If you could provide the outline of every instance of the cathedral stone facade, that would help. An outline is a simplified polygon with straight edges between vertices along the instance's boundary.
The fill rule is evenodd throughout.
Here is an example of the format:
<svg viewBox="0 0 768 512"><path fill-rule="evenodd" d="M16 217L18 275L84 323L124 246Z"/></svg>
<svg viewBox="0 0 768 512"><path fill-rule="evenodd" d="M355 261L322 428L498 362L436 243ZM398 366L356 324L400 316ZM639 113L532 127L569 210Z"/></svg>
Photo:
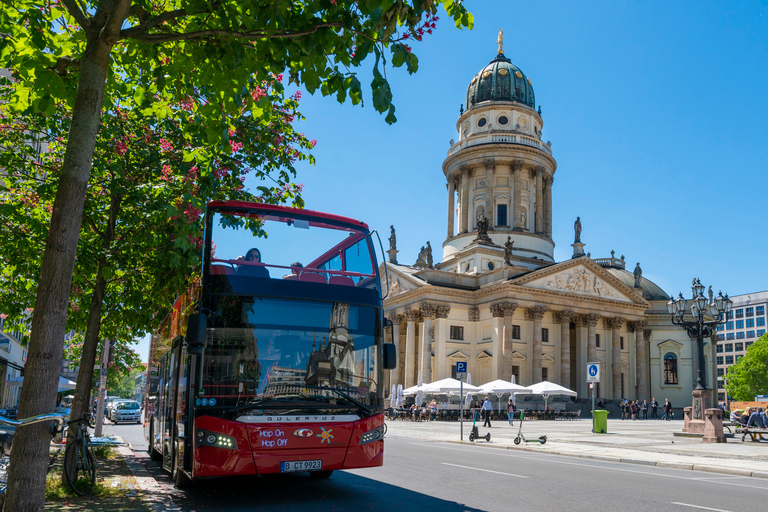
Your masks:
<svg viewBox="0 0 768 512"><path fill-rule="evenodd" d="M457 122L458 141L453 142L442 167L447 189L447 226L441 261L433 265L429 242L412 265L398 263L394 229L388 253L389 294L383 305L392 324L390 335L398 347L398 368L389 372L387 385L414 386L420 372L424 383L455 376L456 362L466 361L475 386L497 379L512 380L527 386L546 379L577 391L581 399L589 396L586 380L587 362L600 362L602 378L596 396L609 399L672 400L675 407L689 404L697 370L694 345L683 330L671 323L666 306L669 295L643 276L638 262L632 273L625 269L625 257L593 258L582 249L580 218L574 224L573 258L556 263L552 235L552 190L557 165L549 142L544 142L541 109L536 109L532 81L504 55L500 36L497 56L472 79L467 91L466 105ZM708 389L713 386L714 343L708 340L705 347Z"/></svg>

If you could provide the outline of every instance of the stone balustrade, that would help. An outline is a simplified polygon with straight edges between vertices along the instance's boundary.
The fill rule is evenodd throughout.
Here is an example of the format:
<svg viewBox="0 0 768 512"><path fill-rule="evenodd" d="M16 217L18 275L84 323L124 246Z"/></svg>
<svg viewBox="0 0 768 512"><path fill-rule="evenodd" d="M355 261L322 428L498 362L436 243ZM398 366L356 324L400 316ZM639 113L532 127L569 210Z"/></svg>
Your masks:
<svg viewBox="0 0 768 512"><path fill-rule="evenodd" d="M454 144L449 150L448 154L449 156L467 147L484 144L504 143L524 145L536 148L550 155L552 154L551 148L546 144L539 140L534 138L518 134L500 134L491 133L483 135L471 137Z"/></svg>

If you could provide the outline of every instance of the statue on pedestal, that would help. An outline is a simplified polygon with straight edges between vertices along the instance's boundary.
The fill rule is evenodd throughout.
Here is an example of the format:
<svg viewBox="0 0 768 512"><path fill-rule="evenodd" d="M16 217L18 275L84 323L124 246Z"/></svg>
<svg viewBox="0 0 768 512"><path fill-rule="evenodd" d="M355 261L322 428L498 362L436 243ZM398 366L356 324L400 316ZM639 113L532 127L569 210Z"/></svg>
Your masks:
<svg viewBox="0 0 768 512"><path fill-rule="evenodd" d="M426 255L426 259L425 260L428 268L433 268L433 264L432 249L429 241L427 241Z"/></svg>
<svg viewBox="0 0 768 512"><path fill-rule="evenodd" d="M391 234L389 238L388 238L390 245L390 250L396 250L396 236L395 229L392 224L390 227L391 229Z"/></svg>
<svg viewBox="0 0 768 512"><path fill-rule="evenodd" d="M418 267L427 268L433 268L432 248L428 240L426 247L422 246L419 252L417 260L414 266Z"/></svg>
<svg viewBox="0 0 768 512"><path fill-rule="evenodd" d="M637 262L636 266L633 273L634 277L634 287L637 288L641 288L641 283L642 271L639 262Z"/></svg>
<svg viewBox="0 0 768 512"><path fill-rule="evenodd" d="M577 217L577 218L574 224L575 236L574 244L575 243L580 243L580 237L582 229L582 226L580 221L580 217Z"/></svg>
<svg viewBox="0 0 768 512"><path fill-rule="evenodd" d="M511 241L511 236L508 236L508 240L504 245L504 255L505 265L512 266L511 259L514 241Z"/></svg>

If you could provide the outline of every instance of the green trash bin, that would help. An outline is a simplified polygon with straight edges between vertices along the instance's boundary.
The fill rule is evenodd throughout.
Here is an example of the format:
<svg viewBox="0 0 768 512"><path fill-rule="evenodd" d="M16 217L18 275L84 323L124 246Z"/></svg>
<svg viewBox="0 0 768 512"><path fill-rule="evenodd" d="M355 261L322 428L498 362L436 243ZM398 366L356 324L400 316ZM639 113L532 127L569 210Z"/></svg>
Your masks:
<svg viewBox="0 0 768 512"><path fill-rule="evenodd" d="M593 421L594 433L599 433L603 434L607 433L607 422L608 410L592 410L593 417Z"/></svg>

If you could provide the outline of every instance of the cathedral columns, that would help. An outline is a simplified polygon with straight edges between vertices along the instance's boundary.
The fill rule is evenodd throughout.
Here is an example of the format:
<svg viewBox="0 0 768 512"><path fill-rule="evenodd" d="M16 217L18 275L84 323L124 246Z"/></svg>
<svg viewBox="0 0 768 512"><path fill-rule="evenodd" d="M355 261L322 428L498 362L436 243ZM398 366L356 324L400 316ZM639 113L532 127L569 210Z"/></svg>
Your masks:
<svg viewBox="0 0 768 512"><path fill-rule="evenodd" d="M543 187L543 181L544 167L537 167L532 171L535 178L535 198L536 202L535 207L535 215L534 232L537 234L544 234L544 210Z"/></svg>
<svg viewBox="0 0 768 512"><path fill-rule="evenodd" d="M597 362L596 339L596 326L600 318L598 315L592 314L584 317L588 329L587 342L587 362Z"/></svg>
<svg viewBox="0 0 768 512"><path fill-rule="evenodd" d="M570 387L571 378L570 373L571 362L570 337L570 322L574 315L573 311L561 311L554 313L555 321L560 323L561 346L560 361L560 384L566 387Z"/></svg>
<svg viewBox="0 0 768 512"><path fill-rule="evenodd" d="M554 181L552 176L547 176L544 181L544 192L545 214L545 222L544 220L545 228L545 235L550 238L552 237L552 193L551 189L553 181Z"/></svg>
<svg viewBox="0 0 768 512"><path fill-rule="evenodd" d="M634 321L630 326L635 332L636 371L637 385L637 399L641 401L644 400L650 400L651 397L648 397L648 355L646 352L646 346L644 332L646 324L644 321Z"/></svg>
<svg viewBox="0 0 768 512"><path fill-rule="evenodd" d="M460 227L459 229L460 233L466 233L470 231L469 226L469 213L470 209L469 200L469 189L470 179L472 175L472 169L467 166L460 166L461 176L461 181L460 214L461 215L460 222Z"/></svg>
<svg viewBox="0 0 768 512"><path fill-rule="evenodd" d="M513 229L519 231L524 230L522 215L521 196L522 191L521 186L522 160L514 160L509 168L513 174L513 180L514 184L513 193L513 203L512 207L513 209L512 213L513 217Z"/></svg>
<svg viewBox="0 0 768 512"><path fill-rule="evenodd" d="M455 203L455 191L456 185L454 176L449 176L447 185L448 189L448 199L447 232L447 237L450 238L454 236Z"/></svg>
<svg viewBox="0 0 768 512"><path fill-rule="evenodd" d="M532 352L531 356L532 362L532 383L537 383L542 381L542 361L543 357L542 346L542 321L543 317L546 312L546 307L537 306L526 309L526 319L533 321L532 346Z"/></svg>
<svg viewBox="0 0 768 512"><path fill-rule="evenodd" d="M491 375L490 380L500 379L503 371L503 322L504 312L500 304L494 304L490 306L490 310L492 317L492 349L493 355L492 362Z"/></svg>
<svg viewBox="0 0 768 512"><path fill-rule="evenodd" d="M435 364L433 380L438 380L451 377L447 362L447 358L446 347L449 336L449 331L447 319L450 310L450 306L437 306L435 310Z"/></svg>
<svg viewBox="0 0 768 512"><path fill-rule="evenodd" d="M436 306L429 304L421 304L420 310L424 325L424 334L421 345L421 363L420 367L422 375L422 379L423 383L429 383L433 381L432 376L432 320L436 310Z"/></svg>
<svg viewBox="0 0 768 512"><path fill-rule="evenodd" d="M513 316L515 311L518 306L516 303L503 303L499 304L503 313L503 344L502 349L503 361L501 374L500 378L507 381L511 381L513 373L513 340L512 336L513 328Z"/></svg>
<svg viewBox="0 0 768 512"><path fill-rule="evenodd" d="M489 219L488 230L492 230L495 223L494 200L495 163L493 159L486 159L484 163L486 170L486 181L485 216Z"/></svg>
<svg viewBox="0 0 768 512"><path fill-rule="evenodd" d="M611 353L612 397L615 401L622 398L621 374L621 359L620 330L625 319L619 318L605 318L606 327L611 328ZM627 396L631 395L629 392Z"/></svg>
<svg viewBox="0 0 768 512"><path fill-rule="evenodd" d="M415 371L416 365L415 327L415 323L419 316L418 310L408 310L406 313L407 324L406 335L405 358L405 365L404 388L412 387L417 384Z"/></svg>
<svg viewBox="0 0 768 512"><path fill-rule="evenodd" d="M389 317L392 323L392 329L393 341L395 346L395 350L398 358L400 357L400 324L404 315L393 314ZM390 371L390 387L394 385L396 389L399 384L402 384L400 364L398 363L394 369Z"/></svg>

